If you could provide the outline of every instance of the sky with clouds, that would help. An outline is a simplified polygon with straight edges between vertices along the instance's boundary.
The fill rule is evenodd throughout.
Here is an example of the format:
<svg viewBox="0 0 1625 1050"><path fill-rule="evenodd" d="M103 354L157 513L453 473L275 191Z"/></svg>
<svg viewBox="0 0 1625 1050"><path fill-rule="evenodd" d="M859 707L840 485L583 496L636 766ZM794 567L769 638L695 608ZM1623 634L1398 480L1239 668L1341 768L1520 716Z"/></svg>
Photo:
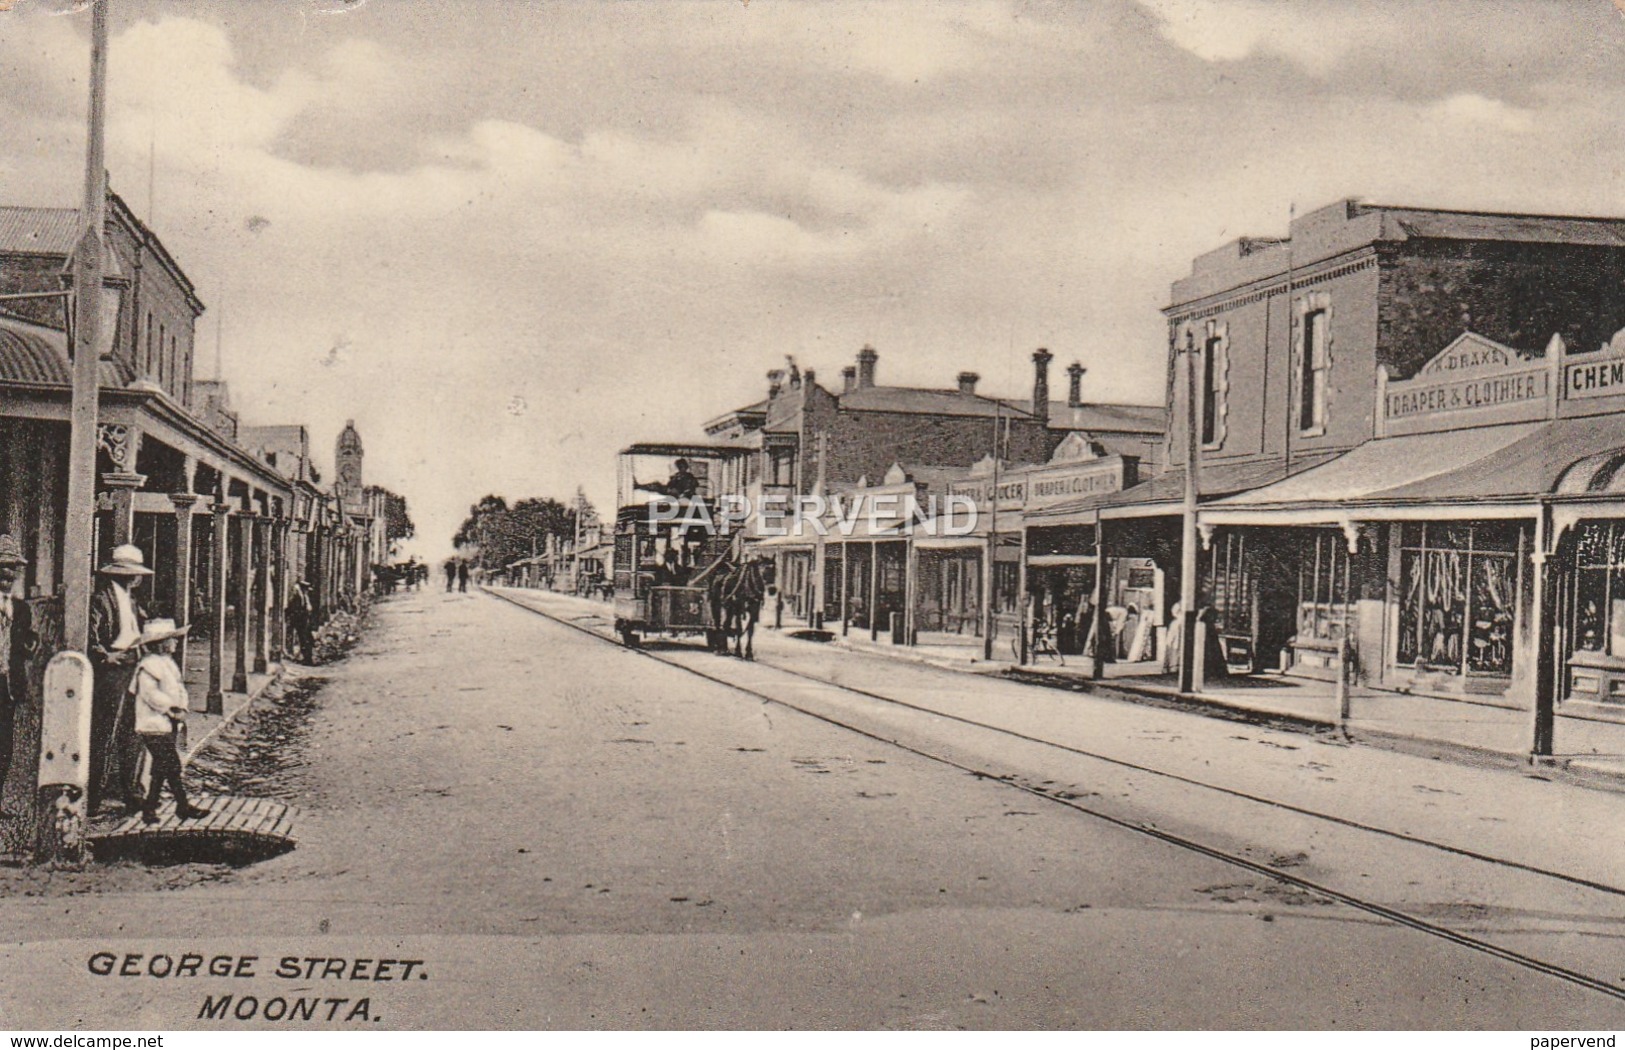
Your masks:
<svg viewBox="0 0 1625 1050"><path fill-rule="evenodd" d="M367 478L408 495L427 554L442 552L468 505L483 494L568 496L579 483L601 507L613 501L613 451L633 439L696 437L700 421L764 396L764 373L790 354L831 382L865 342L879 349L881 381L950 387L958 370L978 370L989 394L1028 393L1032 348L1084 362L1091 398L1156 401L1165 339L1158 309L1192 257L1240 234L1283 234L1288 215L1346 197L1425 206L1625 216L1625 16L1607 0L919 0L708 0L525 2L518 0L113 0L108 161L115 188L159 231L210 307L199 325L199 375L212 374L217 329L223 370L246 422L307 421L326 461L338 428L354 417L367 445ZM65 0L15 0L0 25L0 201L73 207L82 173L89 16Z"/></svg>

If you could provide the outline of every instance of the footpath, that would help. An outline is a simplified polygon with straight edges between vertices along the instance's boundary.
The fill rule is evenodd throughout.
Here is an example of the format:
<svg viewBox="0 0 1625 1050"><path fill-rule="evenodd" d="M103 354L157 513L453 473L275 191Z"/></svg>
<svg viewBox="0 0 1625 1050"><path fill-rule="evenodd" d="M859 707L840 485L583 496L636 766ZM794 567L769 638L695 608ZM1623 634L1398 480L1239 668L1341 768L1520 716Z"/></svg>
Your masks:
<svg viewBox="0 0 1625 1050"><path fill-rule="evenodd" d="M1135 766L1301 812L1319 814L1390 835L1443 844L1448 848L1524 868L1561 872L1565 877L1625 892L1625 838L1614 832L1625 806L1625 781L1607 777L1580 779L1504 755L1428 741L1396 745L1396 736L1347 735L1309 721L1231 710L1188 708L1128 693L1116 682L1100 683L1089 692L1039 688L995 674L967 674L967 665L892 658L885 652L798 640L790 630L759 629L755 638L761 667L777 667L904 701L954 718L969 719L1102 756L1133 778ZM496 588L493 593L614 640L609 605L535 590ZM734 677L740 664L718 658L718 677Z"/></svg>

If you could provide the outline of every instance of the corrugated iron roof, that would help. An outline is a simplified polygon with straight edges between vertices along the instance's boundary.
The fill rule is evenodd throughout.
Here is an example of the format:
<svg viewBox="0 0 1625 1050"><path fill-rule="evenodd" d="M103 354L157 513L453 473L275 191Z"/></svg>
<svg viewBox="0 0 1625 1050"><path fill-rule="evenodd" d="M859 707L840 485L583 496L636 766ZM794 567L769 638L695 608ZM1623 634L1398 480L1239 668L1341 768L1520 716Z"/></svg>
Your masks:
<svg viewBox="0 0 1625 1050"><path fill-rule="evenodd" d="M7 317L0 317L0 383L69 386L71 382L70 364L66 352L66 337L63 332ZM101 385L105 387L124 388L134 379L133 370L121 359L111 358L101 361Z"/></svg>
<svg viewBox="0 0 1625 1050"><path fill-rule="evenodd" d="M1174 467L1157 477L1120 491L1081 498L1030 511L1026 515L1028 522L1035 525L1066 524L1079 520L1091 520L1094 513L1106 508L1140 505L1165 504L1175 507L1183 500L1185 477L1184 467ZM1312 461L1298 460L1290 471L1285 462L1278 459L1232 463L1202 464L1199 477L1202 497L1209 500L1265 486L1324 462L1324 457Z"/></svg>
<svg viewBox="0 0 1625 1050"><path fill-rule="evenodd" d="M0 206L0 252L67 255L71 253L79 233L78 211L74 209Z"/></svg>
<svg viewBox="0 0 1625 1050"><path fill-rule="evenodd" d="M1326 508L1358 516L1380 507L1455 503L1480 504L1533 502L1553 493L1572 495L1607 487L1625 450L1625 417L1613 413L1596 416L1504 425L1376 439L1306 472L1204 506L1204 510L1249 512L1277 508Z"/></svg>
<svg viewBox="0 0 1625 1050"><path fill-rule="evenodd" d="M1030 416L1021 402L999 401L977 395L968 395L955 390L944 390L885 386L863 387L838 395L840 407L847 410L889 412L954 416L991 417L996 413L1006 418Z"/></svg>
<svg viewBox="0 0 1625 1050"><path fill-rule="evenodd" d="M1162 434L1166 432L1166 409L1158 405L1095 403L1073 406L1064 401L1051 401L1048 427L1054 430L1116 431L1151 434Z"/></svg>

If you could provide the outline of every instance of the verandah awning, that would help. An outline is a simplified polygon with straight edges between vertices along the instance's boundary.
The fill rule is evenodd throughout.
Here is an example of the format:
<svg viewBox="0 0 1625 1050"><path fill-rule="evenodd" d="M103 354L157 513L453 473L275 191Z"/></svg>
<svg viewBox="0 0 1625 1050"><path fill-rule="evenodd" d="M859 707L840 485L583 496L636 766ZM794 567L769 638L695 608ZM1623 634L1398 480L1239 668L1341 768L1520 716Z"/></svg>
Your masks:
<svg viewBox="0 0 1625 1050"><path fill-rule="evenodd" d="M1556 496L1596 490L1603 471L1610 481L1625 455L1625 416L1603 415L1371 440L1320 466L1269 485L1204 505L1198 513L1202 524L1282 524L1436 517L1520 517L1533 515L1540 504ZM1619 505L1625 513L1624 493Z"/></svg>
<svg viewBox="0 0 1625 1050"><path fill-rule="evenodd" d="M1123 490L1055 504L1044 509L1026 511L1026 524L1033 528L1092 525L1103 516L1107 519L1175 515L1181 513L1184 496L1185 474L1183 467L1174 467L1155 478ZM1199 490L1205 499L1234 494L1272 483L1293 473L1309 470L1325 459L1304 456L1292 467L1282 460L1202 464L1199 473Z"/></svg>

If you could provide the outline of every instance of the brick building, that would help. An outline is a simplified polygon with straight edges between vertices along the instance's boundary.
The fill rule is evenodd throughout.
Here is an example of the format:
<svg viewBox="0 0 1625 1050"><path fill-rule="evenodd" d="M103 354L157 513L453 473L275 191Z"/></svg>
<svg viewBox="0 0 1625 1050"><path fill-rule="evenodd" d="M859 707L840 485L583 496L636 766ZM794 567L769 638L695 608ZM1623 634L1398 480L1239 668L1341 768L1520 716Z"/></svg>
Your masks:
<svg viewBox="0 0 1625 1050"><path fill-rule="evenodd" d="M1190 275L1174 283L1168 315L1169 471L1147 483L1029 516L1029 539L1063 527L1094 526L1106 552L1143 553L1172 584L1177 580L1186 434L1185 364L1196 368L1200 435L1199 596L1210 625L1209 673L1270 671L1537 711L1567 696L1567 712L1611 718L1616 683L1625 683L1625 603L1611 604L1612 538L1625 509L1615 498L1614 465L1625 451L1620 380L1625 376L1625 220L1444 211L1344 201L1298 218L1285 239L1242 238L1195 260Z"/></svg>
<svg viewBox="0 0 1625 1050"><path fill-rule="evenodd" d="M794 366L769 372L767 398L710 420L704 429L719 445L707 493L737 493L748 498L754 512L766 499L813 494L822 481L823 494L909 490L923 496L945 494L954 480L991 463L996 444L1002 467L1045 464L1067 438L1087 443L1100 454L1120 454L1150 473L1158 469L1165 449L1164 410L1159 406L1099 402L1085 399L1082 363L1069 365L1067 397L1051 398L1049 351L1034 351L1032 395L1020 398L993 398L979 391L980 376L960 371L952 388L891 387L878 381L879 353L866 345L842 372L839 388L824 387L814 371ZM864 598L864 568L848 571L849 561L879 558L882 548L867 542L825 564L819 593L816 543L779 536L771 544L790 615L804 618L821 592L825 617L848 619L861 604L863 624L873 630L890 570L877 576L875 600ZM955 578L978 576L975 552L959 552L952 570ZM952 588L958 607L975 604L980 589ZM999 592L1015 603L1015 574ZM1018 533L1019 516L1006 516L1004 531ZM895 612L905 604L894 595L889 604ZM749 527L759 531L763 520L757 514ZM901 593L901 576L892 590Z"/></svg>
<svg viewBox="0 0 1625 1050"><path fill-rule="evenodd" d="M968 371L957 374L953 388L920 388L883 385L877 378L879 355L871 346L858 352L856 364L843 368L840 388L825 388L812 370L789 369L769 371L767 399L719 417L705 424L708 435L747 447L742 474L745 492L754 502L765 494L794 495L811 493L818 476L820 440L828 451L822 480L830 490L881 479L897 463L967 469L993 453L995 425L1002 458L1015 463L1044 463L1068 433L1080 433L1109 451L1136 457L1154 471L1165 449L1163 409L1159 406L1093 402L1083 398L1083 365L1070 366L1068 398L1050 398L1049 368L1053 356L1044 350L1035 351L1032 396L1025 398L992 398L978 391L980 377Z"/></svg>

